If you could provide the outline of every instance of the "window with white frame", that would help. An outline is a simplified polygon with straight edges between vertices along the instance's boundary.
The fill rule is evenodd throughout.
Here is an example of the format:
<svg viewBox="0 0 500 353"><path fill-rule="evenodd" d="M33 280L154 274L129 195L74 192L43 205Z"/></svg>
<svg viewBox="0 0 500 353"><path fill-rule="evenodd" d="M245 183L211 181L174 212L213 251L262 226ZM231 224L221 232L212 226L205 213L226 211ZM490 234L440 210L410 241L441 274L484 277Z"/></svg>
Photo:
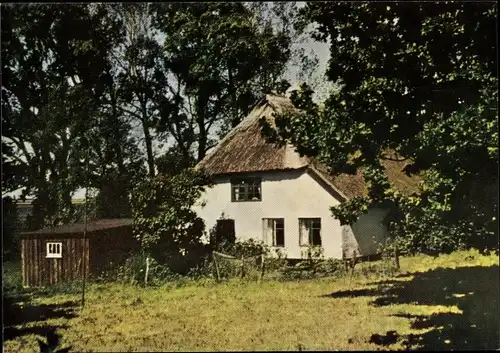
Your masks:
<svg viewBox="0 0 500 353"><path fill-rule="evenodd" d="M279 247L284 247L285 243L284 228L284 219L280 218L273 219L269 218L265 218L263 221L263 231L264 243L270 246Z"/></svg>
<svg viewBox="0 0 500 353"><path fill-rule="evenodd" d="M47 242L46 247L47 251L46 256L46 258L62 258L62 243L60 242Z"/></svg>
<svg viewBox="0 0 500 353"><path fill-rule="evenodd" d="M299 218L299 246L322 246L321 235L321 218Z"/></svg>

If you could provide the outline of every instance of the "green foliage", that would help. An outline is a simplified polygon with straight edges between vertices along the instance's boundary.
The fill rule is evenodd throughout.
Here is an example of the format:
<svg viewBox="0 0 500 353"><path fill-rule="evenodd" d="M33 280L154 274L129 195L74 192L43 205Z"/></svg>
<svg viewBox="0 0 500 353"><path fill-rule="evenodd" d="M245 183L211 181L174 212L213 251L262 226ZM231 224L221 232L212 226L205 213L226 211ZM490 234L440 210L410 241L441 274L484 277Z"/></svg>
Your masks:
<svg viewBox="0 0 500 353"><path fill-rule="evenodd" d="M204 226L203 222L192 208L209 182L208 178L201 172L191 168L173 176L160 175L145 180L134 189L132 200L134 221L134 231L145 252L162 263L168 262L170 267L184 258L198 254L201 248L200 241L204 231Z"/></svg>
<svg viewBox="0 0 500 353"><path fill-rule="evenodd" d="M230 126L235 126L259 99L274 88L283 89L282 75L290 56L291 37L289 31L291 26L283 15L290 12L286 6L282 7L283 12L279 14L283 27L274 26L272 22L263 18L262 3L248 6L242 3L208 3L192 5L180 4L160 4L153 6L153 26L166 36L163 51L166 55L165 61L177 84L172 91L180 98L176 101L189 108L173 119L162 118L161 124L174 135L176 141L184 150L188 150L193 142L184 136L194 137L197 144L197 160L202 159L208 149L213 146L213 141L209 140L210 133L214 128L219 127L219 134L224 135Z"/></svg>
<svg viewBox="0 0 500 353"><path fill-rule="evenodd" d="M146 267L146 254L140 253L131 256L113 272L111 272L111 276L117 281L123 283L129 283L135 285L144 285L145 281ZM154 286L163 284L167 281L177 279L178 276L173 273L165 266L158 263L154 258L150 258L149 262L148 279L147 283ZM108 274L109 279L110 274Z"/></svg>
<svg viewBox="0 0 500 353"><path fill-rule="evenodd" d="M264 277L273 276L274 273L281 273L286 267L288 263L287 257L285 252L280 249L276 249L272 252L274 252L274 256L269 256L265 258L265 272Z"/></svg>
<svg viewBox="0 0 500 353"><path fill-rule="evenodd" d="M340 205L331 207L330 209L334 217L340 221L341 225L349 225L354 223L358 218L362 214L367 211L370 201L368 198L355 197L346 201Z"/></svg>
<svg viewBox="0 0 500 353"><path fill-rule="evenodd" d="M211 258L212 260L210 268L214 277L227 279L235 277L256 280L261 278L262 272L262 257L266 257L270 253L270 248L261 241L257 241L253 239L238 241L233 242L229 241L222 241L214 250L225 255L220 255L213 252ZM225 257L230 255L232 258Z"/></svg>
<svg viewBox="0 0 500 353"><path fill-rule="evenodd" d="M17 232L18 232L17 221L18 217L17 213L17 209L14 204L12 198L8 197L2 197L2 248L3 256L7 258L19 253L20 245Z"/></svg>
<svg viewBox="0 0 500 353"><path fill-rule="evenodd" d="M314 157L328 167L332 173L352 173L361 168L368 187L368 196L347 201L331 211L344 224L351 224L371 205L387 202L395 207L400 215L392 219L392 235L407 251L448 251L468 245L493 244L498 200L488 196L497 184L498 174L497 83L495 24L496 6L491 3L375 3L309 3L301 9L302 26L316 24L315 37L323 41L330 40L331 56L326 74L329 81L341 84L320 107L313 103L311 89L305 85L290 97L296 106L304 111L300 115L276 117L277 134L270 138L293 143L301 154ZM379 160L387 150L393 150L410 163L405 169L409 174L421 173L424 177L423 191L419 196L403 196L390 184Z"/></svg>
<svg viewBox="0 0 500 353"><path fill-rule="evenodd" d="M302 254L306 256L306 260L299 263L298 266L305 270L311 272L313 277L316 273L320 265L324 260L324 248L317 246L309 245L307 249Z"/></svg>
<svg viewBox="0 0 500 353"><path fill-rule="evenodd" d="M63 9L58 5L50 4L14 6L2 3L2 187L9 191L24 187L26 195L35 195L33 228L70 223L79 217L71 202L71 193L80 187L91 186L100 190L96 199L97 217L129 217L131 212L130 195L133 186L147 174L152 178L157 170L172 175L194 165L193 154L198 161L217 142L212 136L225 134L231 125L237 123L263 94L275 90L282 92L289 86L282 76L291 55L291 45L300 33L292 28L297 9L294 3L278 2L271 4L260 2L243 4L198 4L191 6L176 4L75 4ZM161 149L167 141L171 147L166 154L156 159L154 148L157 142Z"/></svg>
<svg viewBox="0 0 500 353"><path fill-rule="evenodd" d="M156 160L156 164L158 168L158 172L161 174L172 176L180 173L184 170L193 167L195 164L195 159L190 155L186 156L179 148L169 148L163 155L159 156Z"/></svg>
<svg viewBox="0 0 500 353"><path fill-rule="evenodd" d="M252 239L246 240L239 240L233 243L225 243L221 246L220 250L226 254L239 258L244 257L256 257L263 254L266 255L270 252L269 246L260 241Z"/></svg>
<svg viewBox="0 0 500 353"><path fill-rule="evenodd" d="M107 189L113 182L123 187L112 192L126 196L137 167L141 164L134 141L128 137L129 128L120 114L117 104L109 54L114 45L121 41L121 29L119 21L110 15L109 7L101 4L89 4L72 5L63 10L58 4L38 5L2 5L2 142L6 147L2 152L10 179L9 189L25 188L24 195L33 194L35 198L32 227L53 226L74 221L77 212L71 202L71 193L79 187L89 185L102 189L103 204L112 205ZM119 205L127 205L126 199L115 196L114 206L107 210L101 207L104 216L118 216L109 210L119 209ZM119 210L118 214L127 213Z"/></svg>
<svg viewBox="0 0 500 353"><path fill-rule="evenodd" d="M211 248L220 251L225 251L231 248L236 241L236 234L226 232L221 234L221 233L217 234L217 227L215 224L209 231L209 241Z"/></svg>

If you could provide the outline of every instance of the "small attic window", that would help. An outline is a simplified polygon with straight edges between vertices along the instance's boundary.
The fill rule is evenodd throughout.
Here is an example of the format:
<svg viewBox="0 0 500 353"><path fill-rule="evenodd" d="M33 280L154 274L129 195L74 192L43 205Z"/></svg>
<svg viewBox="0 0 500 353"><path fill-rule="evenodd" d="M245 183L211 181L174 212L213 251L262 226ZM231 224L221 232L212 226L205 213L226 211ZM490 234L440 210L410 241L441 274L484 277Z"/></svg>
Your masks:
<svg viewBox="0 0 500 353"><path fill-rule="evenodd" d="M46 258L62 258L62 243L60 242L48 242L46 245L47 252L46 254Z"/></svg>
<svg viewBox="0 0 500 353"><path fill-rule="evenodd" d="M239 178L237 179L231 179L231 202L256 201L262 201L261 186L261 178Z"/></svg>

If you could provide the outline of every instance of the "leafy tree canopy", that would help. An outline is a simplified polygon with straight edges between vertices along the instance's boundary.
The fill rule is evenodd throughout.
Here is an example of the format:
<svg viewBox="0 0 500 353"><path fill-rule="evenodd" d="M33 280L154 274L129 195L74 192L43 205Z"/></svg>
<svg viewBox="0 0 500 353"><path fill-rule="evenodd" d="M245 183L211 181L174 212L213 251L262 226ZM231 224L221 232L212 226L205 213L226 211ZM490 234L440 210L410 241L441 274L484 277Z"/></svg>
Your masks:
<svg viewBox="0 0 500 353"><path fill-rule="evenodd" d="M332 172L352 172L361 167L370 189L368 198L353 200L334 210L334 214L347 224L353 221L352 215L367 209L367 205L391 199L405 216L400 218L400 235L427 237L421 243L438 250L456 233L431 226L433 221L445 222L448 230L462 223L460 234L468 233L494 221L499 202L487 197L488 191L481 186L495 184L498 179L497 72L496 4L488 2L481 3L453 2L428 3L404 2L384 3L310 2L301 10L302 26L311 22L316 25L315 38L330 42L331 55L326 75L330 81L340 83L340 88L320 106L313 104L311 90L306 86L292 95L293 102L305 112L300 116L278 118L279 138L293 142L301 153L316 157L331 168ZM414 198L405 198L392 189L379 162L382 153L392 150L410 162L407 173L421 173L426 177L421 196ZM415 240L411 246L423 249Z"/></svg>

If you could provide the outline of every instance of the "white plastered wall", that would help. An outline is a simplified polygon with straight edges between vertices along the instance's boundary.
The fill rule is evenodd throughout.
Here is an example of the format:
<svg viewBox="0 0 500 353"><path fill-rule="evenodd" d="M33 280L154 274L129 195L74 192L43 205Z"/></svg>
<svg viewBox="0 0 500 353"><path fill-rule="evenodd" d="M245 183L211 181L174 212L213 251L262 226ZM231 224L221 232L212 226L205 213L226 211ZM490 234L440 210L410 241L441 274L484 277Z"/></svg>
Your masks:
<svg viewBox="0 0 500 353"><path fill-rule="evenodd" d="M256 240L263 240L262 229L262 218L283 218L285 225L285 245L284 249L290 259L303 257L303 251L307 249L299 246L299 218L321 218L321 229L322 243L325 258L342 258L342 227L339 221L332 217L330 207L340 204L338 200L310 175L302 170L260 173L247 173L248 177L262 177L262 201L236 202L231 202L231 186L229 177L218 177L213 188L207 188L204 194L195 206L198 215L204 220L207 231L214 226L223 213L225 218L234 219L236 236L238 240L244 240L252 238ZM353 227L358 245L362 252L376 252L376 246L370 245L370 237L360 233L375 231L381 233L377 226L377 219L380 215L375 213L359 220Z"/></svg>

